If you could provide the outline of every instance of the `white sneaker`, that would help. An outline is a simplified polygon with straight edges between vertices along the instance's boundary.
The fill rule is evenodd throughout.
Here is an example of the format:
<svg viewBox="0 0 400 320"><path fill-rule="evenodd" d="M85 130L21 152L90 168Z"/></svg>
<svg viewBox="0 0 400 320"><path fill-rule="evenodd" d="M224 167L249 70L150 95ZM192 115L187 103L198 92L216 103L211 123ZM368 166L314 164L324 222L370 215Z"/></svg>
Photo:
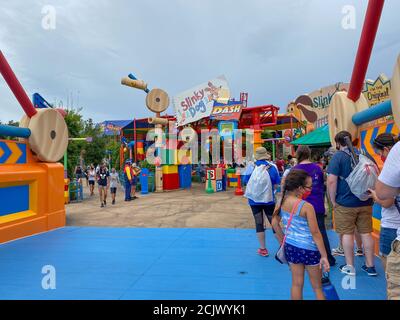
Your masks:
<svg viewBox="0 0 400 320"><path fill-rule="evenodd" d="M343 248L339 246L339 247L332 250L332 252L331 252L333 256L344 256L344 252Z"/></svg>
<svg viewBox="0 0 400 320"><path fill-rule="evenodd" d="M339 268L341 272L346 274L349 275L354 276L356 275L355 268L353 266L349 265L343 265L339 267Z"/></svg>

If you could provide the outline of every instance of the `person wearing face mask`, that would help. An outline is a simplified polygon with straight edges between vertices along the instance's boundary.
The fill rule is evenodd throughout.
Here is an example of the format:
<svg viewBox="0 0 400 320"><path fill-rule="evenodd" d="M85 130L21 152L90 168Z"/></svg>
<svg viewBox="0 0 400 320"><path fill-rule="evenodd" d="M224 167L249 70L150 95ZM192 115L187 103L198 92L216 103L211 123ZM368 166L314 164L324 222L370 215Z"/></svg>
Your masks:
<svg viewBox="0 0 400 320"><path fill-rule="evenodd" d="M397 238L397 231L400 227L400 205L399 207L400 196L389 198L385 200L382 200L377 197L376 191L370 189L371 194L375 202L382 206L381 217L381 226L379 244L381 257L384 269L386 272L386 264L387 256L390 255L392 242ZM395 136L389 133L383 133L376 138L373 143L374 150L381 158L384 163L390 151L397 142Z"/></svg>
<svg viewBox="0 0 400 320"><path fill-rule="evenodd" d="M305 200L313 206L316 213L316 216L319 228L323 238L325 249L327 252L330 266L334 266L336 263L336 259L332 255L329 241L326 230L325 223L324 182L324 174L320 167L316 164L311 161L311 149L307 146L299 146L296 152L296 157L298 164L292 169L298 169L306 171L312 179L312 190L308 191L303 194Z"/></svg>
<svg viewBox="0 0 400 320"><path fill-rule="evenodd" d="M319 229L315 211L313 205L303 200L310 196L313 185L312 179L306 171L293 168L286 177L280 204L276 206L272 220L272 225L275 231L280 244L284 246L285 257L290 267L292 277L291 300L300 300L303 298L304 276L305 271L307 271L314 292L318 300L326 300L322 288L322 268L325 272L329 272L330 267L322 236ZM281 220L286 231L284 232L280 225Z"/></svg>
<svg viewBox="0 0 400 320"><path fill-rule="evenodd" d="M346 131L341 131L335 136L336 148L339 150L333 156L329 164L327 171L328 175L327 180L327 187L334 211L334 215L336 231L342 238L342 241L346 263L340 267L341 272L353 276L356 274L354 263L354 247L355 231L357 230L361 237L364 249L365 263L361 268L370 276L378 276L374 264L374 241L372 235L372 206L373 202L372 198L362 201L353 194L345 180L353 170L351 154L346 142L346 138L352 141L352 137L350 133Z"/></svg>

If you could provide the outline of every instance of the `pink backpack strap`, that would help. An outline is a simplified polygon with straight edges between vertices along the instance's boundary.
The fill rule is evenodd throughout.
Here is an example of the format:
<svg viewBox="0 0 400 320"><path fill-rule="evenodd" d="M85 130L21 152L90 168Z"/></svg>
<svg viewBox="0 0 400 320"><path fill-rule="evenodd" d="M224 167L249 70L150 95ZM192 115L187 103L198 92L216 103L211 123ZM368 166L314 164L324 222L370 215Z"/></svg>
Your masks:
<svg viewBox="0 0 400 320"><path fill-rule="evenodd" d="M282 244L282 247L285 244L287 235L287 232L291 224L293 218L296 212L299 205L303 200L301 199L299 199L295 204L293 207L286 227L285 234Z"/></svg>

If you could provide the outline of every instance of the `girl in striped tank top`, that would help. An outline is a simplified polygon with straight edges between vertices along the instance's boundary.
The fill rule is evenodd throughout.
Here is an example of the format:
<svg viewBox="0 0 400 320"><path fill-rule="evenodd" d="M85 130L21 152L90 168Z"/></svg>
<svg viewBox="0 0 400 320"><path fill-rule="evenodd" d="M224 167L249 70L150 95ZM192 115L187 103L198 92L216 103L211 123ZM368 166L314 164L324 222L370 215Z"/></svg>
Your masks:
<svg viewBox="0 0 400 320"><path fill-rule="evenodd" d="M285 235L283 230L287 231L284 247L286 260L288 261L292 275L291 300L301 300L303 296L304 274L307 269L311 284L318 300L323 300L325 299L322 289L322 267L326 273L330 268L322 236L319 229L314 208L312 205L303 200L309 196L312 188L312 179L305 171L292 169L286 178L280 205L276 207L273 217L272 224L281 245ZM287 227L292 211L293 215L288 229ZM281 229L280 222L284 223Z"/></svg>

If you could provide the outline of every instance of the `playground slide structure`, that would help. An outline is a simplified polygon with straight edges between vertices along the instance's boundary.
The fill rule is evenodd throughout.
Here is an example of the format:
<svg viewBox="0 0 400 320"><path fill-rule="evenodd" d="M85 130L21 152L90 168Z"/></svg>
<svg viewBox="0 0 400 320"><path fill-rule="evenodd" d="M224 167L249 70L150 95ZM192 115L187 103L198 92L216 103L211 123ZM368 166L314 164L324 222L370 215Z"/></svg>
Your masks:
<svg viewBox="0 0 400 320"><path fill-rule="evenodd" d="M1 51L0 52L0 71L25 113L20 122L20 127L0 125L0 135L11 137L11 140L0 140L0 243L35 234L48 231L65 225L64 188L64 168L58 161L62 158L68 145L68 130L61 111L49 107L37 109L32 104Z"/></svg>

